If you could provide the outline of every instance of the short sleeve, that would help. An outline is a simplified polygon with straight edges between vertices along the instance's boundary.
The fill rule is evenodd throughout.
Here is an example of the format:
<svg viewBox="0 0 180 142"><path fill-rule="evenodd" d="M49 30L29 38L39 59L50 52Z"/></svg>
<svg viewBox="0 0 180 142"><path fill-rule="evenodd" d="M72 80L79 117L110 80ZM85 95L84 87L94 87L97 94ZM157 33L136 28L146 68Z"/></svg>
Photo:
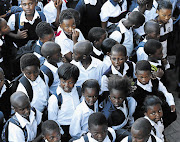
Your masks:
<svg viewBox="0 0 180 142"><path fill-rule="evenodd" d="M12 14L9 19L7 24L10 28L12 32L13 31L15 30L15 14Z"/></svg>
<svg viewBox="0 0 180 142"><path fill-rule="evenodd" d="M101 9L100 16L101 21L103 22L107 22L109 18L109 16L107 12L107 4L105 2Z"/></svg>

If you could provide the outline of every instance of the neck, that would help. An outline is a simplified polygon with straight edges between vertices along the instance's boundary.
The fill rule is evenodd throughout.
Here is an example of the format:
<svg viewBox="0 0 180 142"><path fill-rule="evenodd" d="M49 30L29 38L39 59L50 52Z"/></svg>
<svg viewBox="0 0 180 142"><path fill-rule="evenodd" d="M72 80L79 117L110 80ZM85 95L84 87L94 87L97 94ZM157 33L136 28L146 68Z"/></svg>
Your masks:
<svg viewBox="0 0 180 142"><path fill-rule="evenodd" d="M94 46L97 50L101 51L101 47L97 45L94 45Z"/></svg>
<svg viewBox="0 0 180 142"><path fill-rule="evenodd" d="M153 62L157 62L159 61L155 58L151 56L148 56L148 60Z"/></svg>
<svg viewBox="0 0 180 142"><path fill-rule="evenodd" d="M132 28L132 24L129 24L131 23L127 20L124 20L123 22L122 20L123 25L128 29L130 29L131 26Z"/></svg>
<svg viewBox="0 0 180 142"><path fill-rule="evenodd" d="M92 58L90 56L88 57L84 60L81 61L82 64L85 69L87 69L91 63L92 62Z"/></svg>
<svg viewBox="0 0 180 142"><path fill-rule="evenodd" d="M138 11L139 9L139 13L140 11L143 15L146 9L146 7L145 6L141 7L139 5Z"/></svg>
<svg viewBox="0 0 180 142"><path fill-rule="evenodd" d="M34 13L31 15L26 15L26 19L30 21L33 19L34 15Z"/></svg>
<svg viewBox="0 0 180 142"><path fill-rule="evenodd" d="M56 67L57 67L57 63L51 60L47 60L49 63Z"/></svg>

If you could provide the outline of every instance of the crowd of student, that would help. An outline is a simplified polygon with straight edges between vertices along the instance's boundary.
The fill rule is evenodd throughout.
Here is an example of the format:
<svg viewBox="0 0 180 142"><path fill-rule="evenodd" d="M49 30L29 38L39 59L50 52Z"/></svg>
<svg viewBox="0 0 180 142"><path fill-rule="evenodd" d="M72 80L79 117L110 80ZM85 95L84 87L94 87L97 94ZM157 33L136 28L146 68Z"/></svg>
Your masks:
<svg viewBox="0 0 180 142"><path fill-rule="evenodd" d="M176 55L176 60L175 69L178 74L177 85L180 89L180 52L179 17L179 1L157 0L79 0L75 8L67 8L73 1L60 0L42 1L47 4L43 4L40 0L18 0L17 5L11 5L11 1L7 0L3 0L0 4L1 12L0 17L0 127L1 137L0 141L7 142L23 142L27 141L40 142L89 142L108 142L112 141L123 142L167 142L165 135L163 130L176 120L176 109L173 95L166 89L168 82L166 78L167 70L173 69L173 65L168 62L167 56L172 55Z"/></svg>

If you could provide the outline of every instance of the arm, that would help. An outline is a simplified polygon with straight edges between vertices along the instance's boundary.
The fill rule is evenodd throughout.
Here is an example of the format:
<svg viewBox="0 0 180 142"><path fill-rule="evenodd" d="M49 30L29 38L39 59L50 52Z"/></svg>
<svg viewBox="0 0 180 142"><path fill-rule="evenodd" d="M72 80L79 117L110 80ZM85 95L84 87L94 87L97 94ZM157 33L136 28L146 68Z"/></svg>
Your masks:
<svg viewBox="0 0 180 142"><path fill-rule="evenodd" d="M101 22L101 24L102 28L106 30L107 24L108 21L104 22Z"/></svg>
<svg viewBox="0 0 180 142"><path fill-rule="evenodd" d="M54 24L57 28L59 25L59 16L61 12L62 4L63 4L62 0L57 0L54 4L57 10L57 14L56 19L54 23Z"/></svg>

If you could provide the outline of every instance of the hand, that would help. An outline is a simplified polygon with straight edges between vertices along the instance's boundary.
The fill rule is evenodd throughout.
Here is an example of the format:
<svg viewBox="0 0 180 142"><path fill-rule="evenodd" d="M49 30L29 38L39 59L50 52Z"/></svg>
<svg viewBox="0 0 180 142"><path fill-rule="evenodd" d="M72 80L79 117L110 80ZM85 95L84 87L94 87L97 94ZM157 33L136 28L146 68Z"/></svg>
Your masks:
<svg viewBox="0 0 180 142"><path fill-rule="evenodd" d="M79 32L73 29L72 39L74 43L76 43L78 39L79 35Z"/></svg>
<svg viewBox="0 0 180 142"><path fill-rule="evenodd" d="M55 2L54 0L54 5L58 11L59 10L60 10L63 3L63 1L61 0L57 0Z"/></svg>
<svg viewBox="0 0 180 142"><path fill-rule="evenodd" d="M171 112L175 112L175 109L176 111L175 105L171 105L170 108L171 108Z"/></svg>
<svg viewBox="0 0 180 142"><path fill-rule="evenodd" d="M157 77L162 78L163 74L164 76L164 71L160 68L158 68L156 73L155 74Z"/></svg>
<svg viewBox="0 0 180 142"><path fill-rule="evenodd" d="M167 65L168 63L167 59L163 58L162 61L164 65Z"/></svg>
<svg viewBox="0 0 180 142"><path fill-rule="evenodd" d="M28 37L27 31L29 31L27 29L22 31L21 32L19 28L16 36L17 39L24 39Z"/></svg>

